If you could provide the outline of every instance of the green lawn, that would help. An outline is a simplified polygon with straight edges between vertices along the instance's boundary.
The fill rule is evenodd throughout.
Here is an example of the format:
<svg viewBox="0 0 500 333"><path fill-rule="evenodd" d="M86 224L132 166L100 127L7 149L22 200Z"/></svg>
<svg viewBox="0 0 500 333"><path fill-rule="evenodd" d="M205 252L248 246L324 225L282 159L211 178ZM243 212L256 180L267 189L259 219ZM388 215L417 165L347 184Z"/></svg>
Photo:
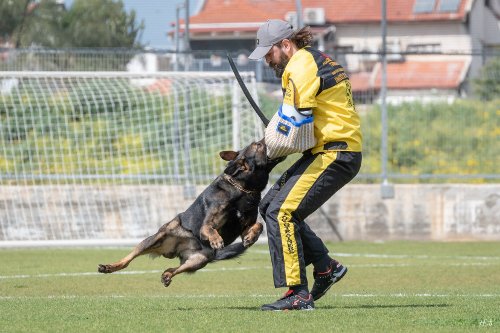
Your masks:
<svg viewBox="0 0 500 333"><path fill-rule="evenodd" d="M244 332L331 332L335 331L366 332L479 331L500 332L500 242L471 243L393 242L381 243L346 242L327 245L334 255L350 268L346 277L317 302L315 311L260 312L260 305L275 300L285 290L273 288L269 255L265 245L256 245L239 259L215 263L192 275L184 274L175 277L168 289L160 283L160 275L165 268L177 265L177 260L138 258L121 274L100 275L96 273L97 263L108 263L127 255L129 248L107 249L38 249L0 250L0 332Z"/></svg>

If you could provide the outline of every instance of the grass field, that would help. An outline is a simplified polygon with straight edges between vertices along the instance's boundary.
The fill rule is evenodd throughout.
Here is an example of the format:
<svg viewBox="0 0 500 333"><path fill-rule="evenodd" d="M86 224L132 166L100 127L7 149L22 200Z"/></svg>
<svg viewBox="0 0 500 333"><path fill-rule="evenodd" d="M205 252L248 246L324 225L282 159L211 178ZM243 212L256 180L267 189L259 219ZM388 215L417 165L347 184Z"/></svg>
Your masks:
<svg viewBox="0 0 500 333"><path fill-rule="evenodd" d="M269 255L265 245L255 245L241 258L212 264L192 275L183 274L176 277L167 289L160 282L160 275L165 268L174 266L178 262L144 257L138 258L121 274L102 275L96 273L97 263L108 263L128 253L129 248L101 249L38 249L0 250L0 332L331 332L338 331L361 332L420 332L425 331L468 332L473 331L500 332L500 242L469 243L391 242L379 243L346 242L327 245L334 255L350 268L346 277L317 302L315 311L260 312L260 305L275 300L285 290L273 288Z"/></svg>

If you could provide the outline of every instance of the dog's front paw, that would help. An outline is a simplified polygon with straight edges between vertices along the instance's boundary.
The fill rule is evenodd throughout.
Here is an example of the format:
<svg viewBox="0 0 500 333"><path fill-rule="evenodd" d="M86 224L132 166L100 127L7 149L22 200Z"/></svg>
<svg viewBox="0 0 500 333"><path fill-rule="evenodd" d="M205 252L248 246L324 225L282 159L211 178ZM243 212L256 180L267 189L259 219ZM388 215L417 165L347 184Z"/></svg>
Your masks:
<svg viewBox="0 0 500 333"><path fill-rule="evenodd" d="M248 247L252 245L258 240L259 236L259 234L255 235L248 235L244 237L243 241L243 245L244 247Z"/></svg>
<svg viewBox="0 0 500 333"><path fill-rule="evenodd" d="M252 239L251 240L248 236L243 239L243 245L245 248L250 246L254 244L255 242L256 241Z"/></svg>
<svg viewBox="0 0 500 333"><path fill-rule="evenodd" d="M214 249L221 249L225 246L224 245L223 239L219 236L215 237L210 238L209 243L210 241L210 246Z"/></svg>
<svg viewBox="0 0 500 333"><path fill-rule="evenodd" d="M254 244L258 239L261 233L262 233L263 227L260 223L257 223L251 227L244 236L243 239L243 243L244 247L248 247Z"/></svg>

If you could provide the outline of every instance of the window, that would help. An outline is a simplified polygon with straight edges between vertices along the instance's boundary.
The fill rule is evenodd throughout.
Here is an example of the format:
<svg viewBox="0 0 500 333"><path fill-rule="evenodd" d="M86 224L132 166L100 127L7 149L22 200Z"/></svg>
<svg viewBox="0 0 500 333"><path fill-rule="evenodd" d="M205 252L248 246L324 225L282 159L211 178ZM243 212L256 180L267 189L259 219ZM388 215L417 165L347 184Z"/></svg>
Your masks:
<svg viewBox="0 0 500 333"><path fill-rule="evenodd" d="M415 0L415 3L413 9L413 13L415 14L424 13L428 13L433 12L435 5L436 0Z"/></svg>
<svg viewBox="0 0 500 333"><path fill-rule="evenodd" d="M340 54L346 54L354 52L354 47L350 45L338 45L335 47L335 51Z"/></svg>
<svg viewBox="0 0 500 333"><path fill-rule="evenodd" d="M441 0L438 7L438 11L441 12L457 12L460 4L461 0Z"/></svg>
<svg viewBox="0 0 500 333"><path fill-rule="evenodd" d="M408 44L407 47L406 51L410 53L440 53L441 51L441 45L438 43L431 43L429 44Z"/></svg>

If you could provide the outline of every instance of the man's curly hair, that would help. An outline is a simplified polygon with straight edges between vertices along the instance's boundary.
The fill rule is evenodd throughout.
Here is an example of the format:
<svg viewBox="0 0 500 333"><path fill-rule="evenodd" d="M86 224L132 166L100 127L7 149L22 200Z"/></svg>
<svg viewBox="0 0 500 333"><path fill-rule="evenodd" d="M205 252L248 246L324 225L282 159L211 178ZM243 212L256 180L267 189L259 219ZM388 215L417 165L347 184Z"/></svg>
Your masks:
<svg viewBox="0 0 500 333"><path fill-rule="evenodd" d="M301 29L295 32L294 33L289 39L300 49L306 46L310 46L311 45L313 40L313 36L312 34L309 26L306 26Z"/></svg>

